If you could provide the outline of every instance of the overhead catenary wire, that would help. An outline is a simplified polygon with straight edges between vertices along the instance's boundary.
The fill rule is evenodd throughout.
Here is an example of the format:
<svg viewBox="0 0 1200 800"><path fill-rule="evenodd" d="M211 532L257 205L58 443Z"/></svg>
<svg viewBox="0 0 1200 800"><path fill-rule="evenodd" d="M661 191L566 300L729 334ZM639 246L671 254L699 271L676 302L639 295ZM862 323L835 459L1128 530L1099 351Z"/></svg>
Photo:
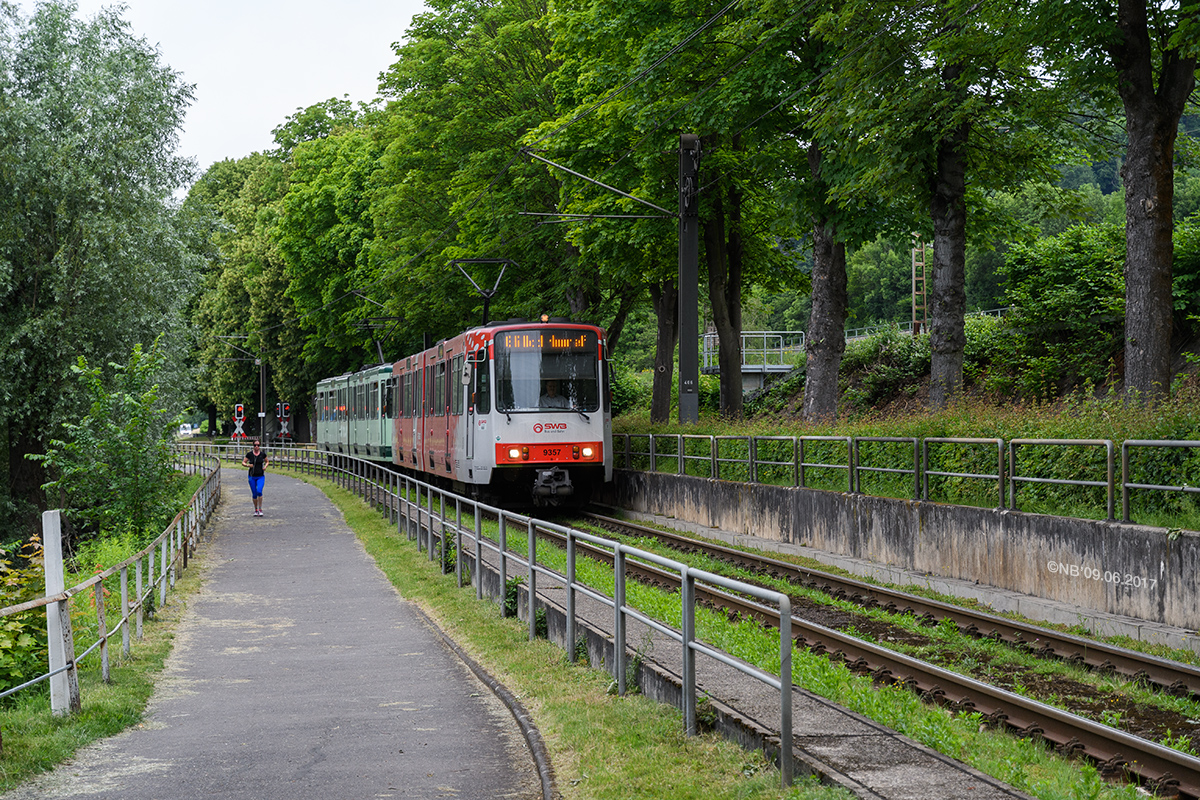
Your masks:
<svg viewBox="0 0 1200 800"><path fill-rule="evenodd" d="M519 147L490 180L462 210L417 253L400 263L389 267L373 279L327 301L319 307L299 312L295 320L277 323L256 332L262 334L305 319L326 310L356 293L374 288L425 256L440 242L445 240L507 173L523 152L559 134L608 103L612 102L682 50L737 5L740 0L732 0L651 64L627 81L568 120L524 147ZM609 167L620 163L691 103L711 90L767 45L765 38L755 48L744 55L692 97L646 133ZM740 135L821 79L834 68L886 33L892 26L886 23L868 39L840 57L827 69L744 126L735 135ZM509 251L512 245L534 234L544 223L539 221L527 231L503 243L505 251ZM768 38L811 7L816 1L812 1L794 13L768 34ZM939 35L981 4L976 3L930 37ZM581 215L580 220L602 218L606 215ZM932 7L927 3L917 3L916 10ZM776 138L794 133L795 127Z"/></svg>
<svg viewBox="0 0 1200 800"><path fill-rule="evenodd" d="M590 106L571 120L533 142L529 147L533 147L559 133L614 99L648 75L655 69L682 49L698 36L714 24L742 0L731 0L726 6L708 19L654 63L616 90ZM490 181L487 187L480 191L468 206L464 209L429 243L419 252L400 265L390 268L373 280L356 288L360 290L370 289L428 253L432 246L446 237L495 185L522 154L523 148L518 147L514 153ZM298 315L298 320L325 310L354 294L354 290L350 290L316 308L305 311ZM257 333L265 333L284 326L284 321L261 329Z"/></svg>

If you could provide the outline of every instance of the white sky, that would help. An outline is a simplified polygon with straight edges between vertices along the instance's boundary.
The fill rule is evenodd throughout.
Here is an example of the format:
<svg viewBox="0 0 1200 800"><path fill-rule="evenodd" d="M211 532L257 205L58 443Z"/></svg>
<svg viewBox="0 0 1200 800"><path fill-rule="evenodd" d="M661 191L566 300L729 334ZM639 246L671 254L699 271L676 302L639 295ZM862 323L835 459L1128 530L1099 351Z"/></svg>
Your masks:
<svg viewBox="0 0 1200 800"><path fill-rule="evenodd" d="M195 85L195 99L188 113L180 141L180 154L194 157L201 173L213 163L226 158L237 158L274 146L270 131L298 109L329 98L347 95L354 102L375 99L379 75L396 60L390 44L403 39L413 16L423 11L423 0L341 0L337 2L306 0L209 0L200 3L181 0L126 0L124 18L131 23L134 33L159 48L161 62L182 74L185 81ZM88 18L101 8L118 4L96 0L77 0L79 16ZM22 15L30 15L36 0L20 0Z"/></svg>

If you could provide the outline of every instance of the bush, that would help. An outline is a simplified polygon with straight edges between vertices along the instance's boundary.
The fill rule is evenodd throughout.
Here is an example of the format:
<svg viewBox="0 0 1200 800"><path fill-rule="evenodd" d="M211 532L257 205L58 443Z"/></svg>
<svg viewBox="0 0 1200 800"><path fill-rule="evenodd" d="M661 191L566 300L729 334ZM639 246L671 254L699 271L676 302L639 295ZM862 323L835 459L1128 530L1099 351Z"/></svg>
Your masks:
<svg viewBox="0 0 1200 800"><path fill-rule="evenodd" d="M613 361L611 374L612 378L612 413L614 417L642 407L648 408L650 401L649 396L645 391L634 370L619 361Z"/></svg>
<svg viewBox="0 0 1200 800"><path fill-rule="evenodd" d="M44 488L62 490L69 505L68 514L73 521L83 522L89 534L130 530L152 538L175 512L175 491L180 479L174 470L170 444L179 420L161 407L156 379L165 361L157 343L145 354L140 344L134 346L128 365L110 364L112 375L107 381L99 367L90 367L82 356L72 368L91 400L90 410L76 423L65 423L66 440L51 440L46 455L30 455L32 459L43 461L56 478Z"/></svg>
<svg viewBox="0 0 1200 800"><path fill-rule="evenodd" d="M1016 378L1016 387L1028 397L1058 397L1089 381L1097 385L1107 379L1111 360L1121 347L1123 333L1125 240L1123 227L1111 224L1073 227L1054 237L1012 246L1005 267L1011 311L1007 319L1014 335L1006 340L1004 350L996 354Z"/></svg>
<svg viewBox="0 0 1200 800"><path fill-rule="evenodd" d="M884 402L905 391L915 391L930 367L930 345L928 335L913 336L902 332L894 326L869 338L848 342L841 366L843 396L847 406L860 408Z"/></svg>
<svg viewBox="0 0 1200 800"><path fill-rule="evenodd" d="M46 618L44 609L8 616L0 621L0 690L11 688L44 673L48 658ZM21 545L8 551L0 551L0 605L6 606L24 603L42 596L45 588L45 572L40 538L36 536Z"/></svg>

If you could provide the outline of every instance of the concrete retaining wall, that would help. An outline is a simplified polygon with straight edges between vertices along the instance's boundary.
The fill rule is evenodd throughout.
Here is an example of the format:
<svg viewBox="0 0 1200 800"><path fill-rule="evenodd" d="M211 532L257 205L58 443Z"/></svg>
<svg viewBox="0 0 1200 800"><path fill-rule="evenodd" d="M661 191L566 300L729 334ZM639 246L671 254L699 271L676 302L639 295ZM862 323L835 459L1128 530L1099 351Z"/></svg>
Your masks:
<svg viewBox="0 0 1200 800"><path fill-rule="evenodd" d="M1200 623L1200 534L1134 525L833 492L618 470L605 501L628 510L677 518L682 521L767 540L810 547L937 576L977 582L1036 597L1068 603L1098 611L1194 630Z"/></svg>

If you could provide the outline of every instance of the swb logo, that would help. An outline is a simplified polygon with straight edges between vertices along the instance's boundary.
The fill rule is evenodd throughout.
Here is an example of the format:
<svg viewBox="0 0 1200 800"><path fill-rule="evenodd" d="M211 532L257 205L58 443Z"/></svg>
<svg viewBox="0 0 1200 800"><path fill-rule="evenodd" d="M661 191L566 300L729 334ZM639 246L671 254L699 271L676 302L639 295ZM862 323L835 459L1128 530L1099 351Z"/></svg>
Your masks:
<svg viewBox="0 0 1200 800"><path fill-rule="evenodd" d="M533 427L533 431L540 434L544 431L550 432L557 431L564 431L568 428L566 423L536 423Z"/></svg>

